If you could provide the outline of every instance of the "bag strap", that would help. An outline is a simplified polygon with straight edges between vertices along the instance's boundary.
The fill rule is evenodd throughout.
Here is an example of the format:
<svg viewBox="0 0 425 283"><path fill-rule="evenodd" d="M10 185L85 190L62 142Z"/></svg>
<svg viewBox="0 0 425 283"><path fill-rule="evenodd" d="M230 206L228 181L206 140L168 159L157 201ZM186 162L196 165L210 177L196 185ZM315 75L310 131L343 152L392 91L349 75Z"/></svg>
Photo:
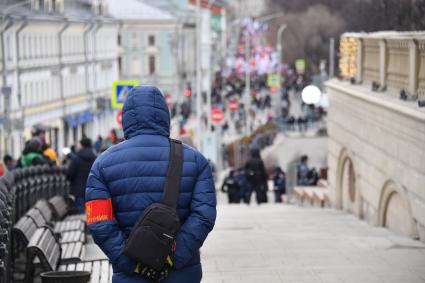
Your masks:
<svg viewBox="0 0 425 283"><path fill-rule="evenodd" d="M177 207L178 195L179 195L180 183L183 165L183 149L182 142L174 139L170 139L170 153L169 162L166 179L162 196L161 203L165 204L175 209Z"/></svg>

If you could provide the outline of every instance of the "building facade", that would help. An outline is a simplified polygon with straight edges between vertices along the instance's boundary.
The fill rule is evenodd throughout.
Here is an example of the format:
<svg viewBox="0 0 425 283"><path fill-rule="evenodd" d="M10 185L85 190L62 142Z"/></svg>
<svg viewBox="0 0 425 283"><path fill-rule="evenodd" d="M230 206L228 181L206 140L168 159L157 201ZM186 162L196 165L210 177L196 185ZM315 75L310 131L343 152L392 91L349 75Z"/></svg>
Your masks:
<svg viewBox="0 0 425 283"><path fill-rule="evenodd" d="M178 19L173 15L165 10L162 10L150 5L146 2L137 0L128 0L120 1L108 0L111 15L121 23L119 34L120 52L119 66L121 80L128 80L137 81L141 84L148 85L154 85L160 87L164 92L169 94L176 98L179 92L179 80L177 64L177 53L178 47L177 42L180 29Z"/></svg>
<svg viewBox="0 0 425 283"><path fill-rule="evenodd" d="M74 144L83 136L94 138L98 135L106 135L111 128L117 127L114 111L110 108L111 83L118 79L118 23L107 15L107 5L104 1L77 0L67 1L35 0L33 1L14 1L1 7L2 15L1 45L2 51L0 70L3 76L0 84L11 91L10 100L2 98L0 106L3 114L2 133L2 154L7 152L17 157L23 149L24 143L31 135L32 127L40 125L47 129L47 139L56 151Z"/></svg>
<svg viewBox="0 0 425 283"><path fill-rule="evenodd" d="M425 241L425 108L420 106L425 102L425 32L400 33L390 32L380 32L369 34L346 34L341 38L340 63L341 74L346 80L331 80L326 84L329 95L328 129L329 135L329 187L333 205L356 215L373 225L386 227L398 233Z"/></svg>

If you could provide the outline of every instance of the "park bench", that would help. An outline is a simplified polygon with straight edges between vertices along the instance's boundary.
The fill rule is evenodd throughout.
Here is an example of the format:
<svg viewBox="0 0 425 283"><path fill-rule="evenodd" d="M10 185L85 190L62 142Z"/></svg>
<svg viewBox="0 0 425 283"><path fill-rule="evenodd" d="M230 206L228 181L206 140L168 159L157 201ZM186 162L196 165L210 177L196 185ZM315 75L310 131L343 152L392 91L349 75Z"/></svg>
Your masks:
<svg viewBox="0 0 425 283"><path fill-rule="evenodd" d="M8 259L9 257L8 252L9 250L7 245L9 236L6 229L1 225L0 226L0 235L1 239L0 244L0 282L7 282L8 274ZM0 215L0 221L4 223L3 215Z"/></svg>
<svg viewBox="0 0 425 283"><path fill-rule="evenodd" d="M59 221L55 222L53 216L56 214L63 214L62 208L63 209L61 202L56 198L54 202L50 203L45 200L39 200L34 207L34 208L40 212L39 214L42 216L42 219L38 218L41 221L37 222L39 227L47 224L53 227L55 232L63 234L64 233L76 231L85 231L85 223L80 219L71 220L63 221ZM35 212L30 210L32 214L38 214ZM54 211L56 207L60 212ZM39 222L44 220L44 224Z"/></svg>
<svg viewBox="0 0 425 283"><path fill-rule="evenodd" d="M307 202L308 204L312 206L314 204L313 200L314 202L314 192L313 194L314 189L310 187L305 187L303 188L304 192L304 203Z"/></svg>
<svg viewBox="0 0 425 283"><path fill-rule="evenodd" d="M302 187L296 186L298 187L294 187L294 192L293 190L294 196L297 200L299 204L303 204L305 196L304 187Z"/></svg>
<svg viewBox="0 0 425 283"><path fill-rule="evenodd" d="M13 175L7 174L0 178L0 192L1 190L0 199L0 282L9 282L10 278L11 262L11 229L13 218L13 211L12 206L13 200Z"/></svg>
<svg viewBox="0 0 425 283"><path fill-rule="evenodd" d="M313 190L313 195L314 193L313 200L314 204L318 204L321 208L323 208L329 203L329 199L327 189L322 188L318 188Z"/></svg>
<svg viewBox="0 0 425 283"><path fill-rule="evenodd" d="M48 227L37 228L27 247L27 263L25 275L25 283L33 283L34 272L39 268L42 272L47 271L55 271L60 270L73 271L82 270L92 272L91 282L98 282L105 283L110 282L112 274L112 268L106 257L103 253L99 253L97 257L92 255L90 257L95 260L88 260L74 259L66 261L62 260L62 253L70 253L61 248L60 243L52 230Z"/></svg>
<svg viewBox="0 0 425 283"><path fill-rule="evenodd" d="M61 250L61 263L67 263L71 261L80 261L85 256L91 254L90 258L106 258L100 249L96 250L92 248L93 244L85 245L85 223L82 214L68 218L70 211L68 204L69 183L66 179L63 168L44 166L34 166L21 169L17 169L12 173L8 172L0 178L0 283L19 280L19 275L23 275L26 268L26 258L23 253L38 229L48 225L53 227L52 231L58 235L57 239ZM73 220L63 222L64 218Z"/></svg>
<svg viewBox="0 0 425 283"><path fill-rule="evenodd" d="M53 212L55 220L62 220L68 213L69 209L68 204L64 197L59 195L57 195L52 197L51 197L48 202Z"/></svg>
<svg viewBox="0 0 425 283"><path fill-rule="evenodd" d="M328 191L326 188L322 187L303 187L299 186L294 188L294 195L300 205L305 205L303 204L307 203L312 206L317 205L323 208L327 206L329 204L329 200Z"/></svg>
<svg viewBox="0 0 425 283"><path fill-rule="evenodd" d="M317 186L322 188L326 188L328 187L328 183L327 180L323 179L319 179L319 182L318 180Z"/></svg>
<svg viewBox="0 0 425 283"><path fill-rule="evenodd" d="M25 215L13 226L12 232L14 236L15 242L15 246L26 247L31 240L37 229L44 227L42 226L38 226L34 219L26 215ZM67 239L67 241L61 241L61 247L63 251L62 256L62 260L70 260L74 259L77 260L81 258L84 239L85 238L80 235L78 239L74 235L75 239ZM65 233L66 237L72 237L67 235ZM22 250L21 248L17 251ZM16 258L18 258L16 254Z"/></svg>

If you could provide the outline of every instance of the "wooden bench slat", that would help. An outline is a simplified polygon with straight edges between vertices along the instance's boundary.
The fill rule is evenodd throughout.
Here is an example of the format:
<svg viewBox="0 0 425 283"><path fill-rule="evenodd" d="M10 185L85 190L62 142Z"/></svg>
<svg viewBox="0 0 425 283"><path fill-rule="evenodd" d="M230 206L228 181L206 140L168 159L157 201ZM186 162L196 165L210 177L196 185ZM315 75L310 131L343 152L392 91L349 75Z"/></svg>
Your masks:
<svg viewBox="0 0 425 283"><path fill-rule="evenodd" d="M74 220L70 222L70 229L75 230L79 230L79 221L75 220Z"/></svg>
<svg viewBox="0 0 425 283"><path fill-rule="evenodd" d="M100 282L103 283L109 283L108 279L109 273L109 262L107 261L102 261L101 264L101 271Z"/></svg>
<svg viewBox="0 0 425 283"><path fill-rule="evenodd" d="M66 259L67 249L68 251L69 245L70 244L63 244L61 245L62 251L61 258L64 259Z"/></svg>
<svg viewBox="0 0 425 283"><path fill-rule="evenodd" d="M88 271L91 272L92 270L92 262L85 262L84 265L84 271Z"/></svg>
<svg viewBox="0 0 425 283"><path fill-rule="evenodd" d="M81 253L82 249L82 242L77 242L76 244L75 242L74 252L73 250L72 257L75 258L80 258Z"/></svg>
<svg viewBox="0 0 425 283"><path fill-rule="evenodd" d="M67 267L67 271L75 271L76 265L77 264L69 264Z"/></svg>
<svg viewBox="0 0 425 283"><path fill-rule="evenodd" d="M84 271L84 263L78 263L76 266L76 271Z"/></svg>
<svg viewBox="0 0 425 283"><path fill-rule="evenodd" d="M93 262L93 263L91 279L91 283L99 283L100 277L100 261L97 261Z"/></svg>
<svg viewBox="0 0 425 283"><path fill-rule="evenodd" d="M69 243L68 246L67 250L65 254L64 258L68 259L71 258L73 250L75 246L75 243Z"/></svg>
<svg viewBox="0 0 425 283"><path fill-rule="evenodd" d="M65 221L67 222L64 222L64 231L70 231L73 229L70 229L71 223L73 222L69 221Z"/></svg>

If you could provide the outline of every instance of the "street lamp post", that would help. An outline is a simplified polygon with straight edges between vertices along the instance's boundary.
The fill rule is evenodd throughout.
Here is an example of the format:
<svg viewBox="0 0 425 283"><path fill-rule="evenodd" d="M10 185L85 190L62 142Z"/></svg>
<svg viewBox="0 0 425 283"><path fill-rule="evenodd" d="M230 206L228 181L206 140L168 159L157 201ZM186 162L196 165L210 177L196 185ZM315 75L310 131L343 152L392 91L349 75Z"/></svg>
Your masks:
<svg viewBox="0 0 425 283"><path fill-rule="evenodd" d="M280 67L280 65L282 62L282 40L283 32L286 30L287 26L286 24L282 24L279 28L277 34L277 41L276 46L278 62L278 67ZM279 117L282 113L282 99L280 95L281 95L281 85L279 86L278 103L278 109L276 112ZM280 68L279 71L280 73Z"/></svg>
<svg viewBox="0 0 425 283"><path fill-rule="evenodd" d="M245 62L246 66L245 73L245 96L246 126L245 128L246 132L245 134L248 135L250 130L251 119L250 114L251 94L251 89L250 84L251 80L250 75L251 68L250 67L250 54L251 48L250 43L250 39L247 37L245 45Z"/></svg>
<svg viewBox="0 0 425 283"><path fill-rule="evenodd" d="M196 111L197 133L198 149L201 149L202 140L201 133L202 129L201 112L202 114L201 107L202 107L201 100L202 99L201 92L201 0L197 0L196 3Z"/></svg>
<svg viewBox="0 0 425 283"><path fill-rule="evenodd" d="M334 76L335 54L335 39L333 38L330 39L330 44L329 49L330 47L329 54L330 54L329 57L329 78L333 78Z"/></svg>
<svg viewBox="0 0 425 283"><path fill-rule="evenodd" d="M285 30L287 26L286 24L282 24L279 28L277 34L277 38L276 49L278 53L278 64L281 64L282 58L282 37L283 33Z"/></svg>
<svg viewBox="0 0 425 283"><path fill-rule="evenodd" d="M212 84L211 84L208 86L207 91L207 98L206 96L207 102L207 131L210 131L211 129L211 90ZM210 84L211 82L212 81L211 70L211 66L213 63L211 56L210 57L210 64L208 72L208 77ZM217 0L211 0L213 1L208 1L208 5L207 7L208 11L210 11L212 6L215 2ZM210 43L209 49L211 50L210 48L211 44ZM210 38L211 36L211 30L210 32ZM209 55L211 55L211 51L210 53Z"/></svg>

